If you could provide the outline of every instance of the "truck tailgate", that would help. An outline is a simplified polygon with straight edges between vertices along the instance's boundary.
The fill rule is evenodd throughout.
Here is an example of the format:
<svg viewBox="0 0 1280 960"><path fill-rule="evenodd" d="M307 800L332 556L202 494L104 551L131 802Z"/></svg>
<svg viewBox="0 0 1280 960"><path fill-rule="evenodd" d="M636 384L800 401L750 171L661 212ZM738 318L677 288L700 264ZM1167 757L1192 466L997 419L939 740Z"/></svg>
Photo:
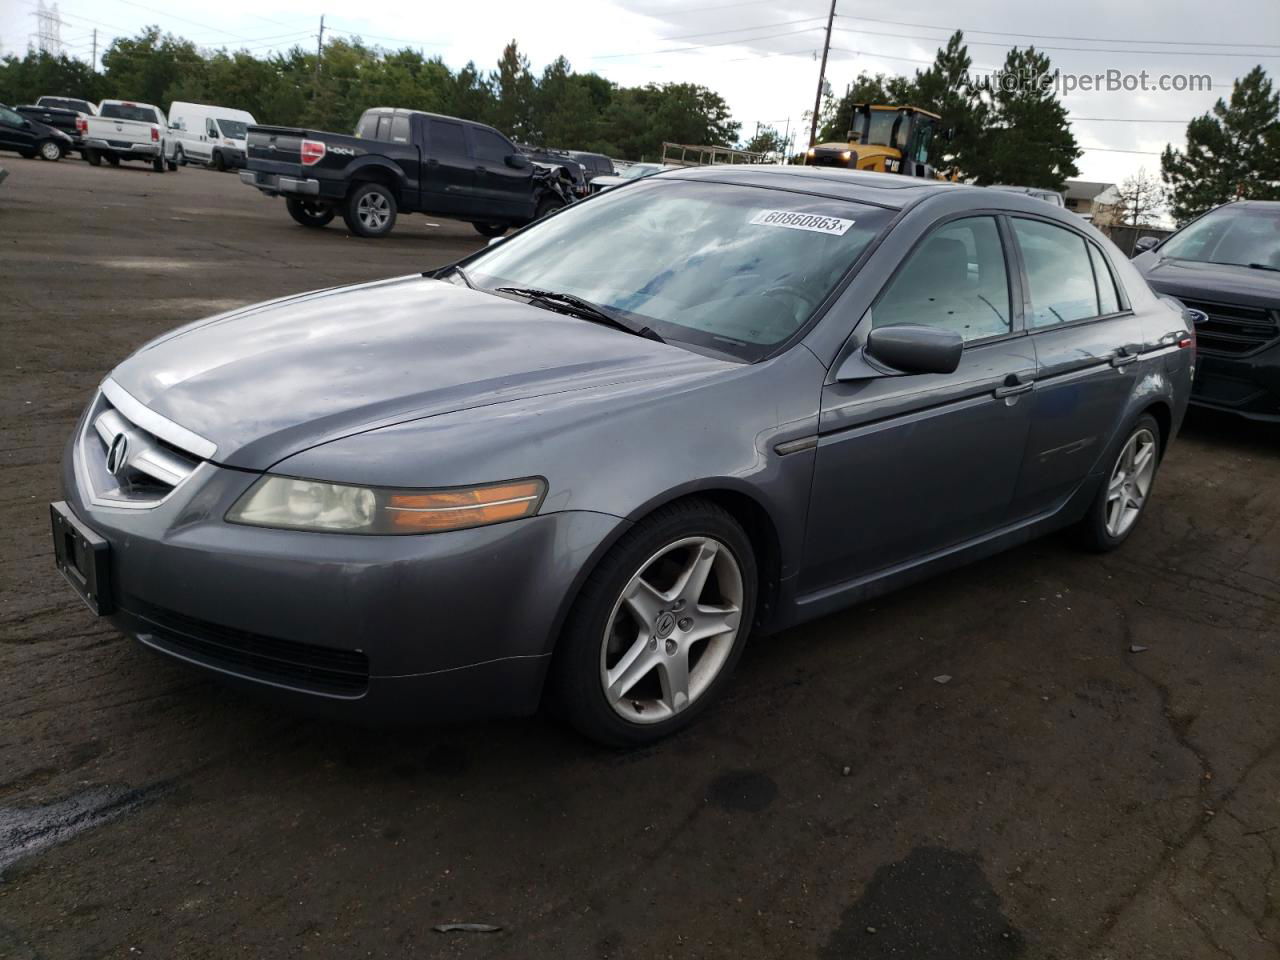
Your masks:
<svg viewBox="0 0 1280 960"><path fill-rule="evenodd" d="M273 173L297 176L301 169L301 142L311 132L304 129L260 125L253 125L248 128L247 141L247 159L254 162L252 169Z"/></svg>
<svg viewBox="0 0 1280 960"><path fill-rule="evenodd" d="M89 137L105 140L113 146L127 146L133 144L145 144L153 142L152 129L158 129L158 124L132 120L88 116L87 121L87 133Z"/></svg>

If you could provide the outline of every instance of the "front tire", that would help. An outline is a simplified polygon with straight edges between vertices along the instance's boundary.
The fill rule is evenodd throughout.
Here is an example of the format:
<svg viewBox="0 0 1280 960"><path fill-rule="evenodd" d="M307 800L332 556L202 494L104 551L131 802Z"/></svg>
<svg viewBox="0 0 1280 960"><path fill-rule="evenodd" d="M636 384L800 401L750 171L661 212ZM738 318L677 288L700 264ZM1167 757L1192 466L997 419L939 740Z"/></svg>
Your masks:
<svg viewBox="0 0 1280 960"><path fill-rule="evenodd" d="M157 173L164 173L166 168L165 160L162 155L160 155L153 159L152 164L153 171Z"/></svg>
<svg viewBox="0 0 1280 960"><path fill-rule="evenodd" d="M332 207L315 204L293 197L287 197L286 202L286 207L291 217L299 224L311 228L322 228L334 219L336 213Z"/></svg>
<svg viewBox="0 0 1280 960"><path fill-rule="evenodd" d="M1110 456L1107 478L1077 529L1083 547L1097 552L1108 552L1117 548L1131 535L1149 500L1160 460L1161 428L1153 416L1145 413L1131 425L1118 447Z"/></svg>
<svg viewBox="0 0 1280 960"><path fill-rule="evenodd" d="M472 223L473 227L480 235L491 238L501 237L508 231L509 227L506 223Z"/></svg>
<svg viewBox="0 0 1280 960"><path fill-rule="evenodd" d="M52 162L56 162L62 158L64 154L62 147L55 141L48 140L41 143L39 150L39 156L44 160Z"/></svg>
<svg viewBox="0 0 1280 960"><path fill-rule="evenodd" d="M564 207L566 204L557 198L552 196L545 196L538 204L535 210L534 219L539 220L548 215Z"/></svg>
<svg viewBox="0 0 1280 960"><path fill-rule="evenodd" d="M343 211L345 224L353 235L369 238L380 238L390 233L394 226L397 213L396 199L390 189L380 183L369 182L360 185L349 194Z"/></svg>
<svg viewBox="0 0 1280 960"><path fill-rule="evenodd" d="M219 172L223 172L226 170L226 166L224 158L221 152L215 151L212 157L212 166L215 171Z"/></svg>
<svg viewBox="0 0 1280 960"><path fill-rule="evenodd" d="M691 499L664 507L625 533L589 576L571 612L555 654L551 674L552 693L569 722L584 736L610 746L635 746L654 742L688 725L720 695L741 653L754 616L758 581L756 563L749 538L730 514L710 501Z"/></svg>

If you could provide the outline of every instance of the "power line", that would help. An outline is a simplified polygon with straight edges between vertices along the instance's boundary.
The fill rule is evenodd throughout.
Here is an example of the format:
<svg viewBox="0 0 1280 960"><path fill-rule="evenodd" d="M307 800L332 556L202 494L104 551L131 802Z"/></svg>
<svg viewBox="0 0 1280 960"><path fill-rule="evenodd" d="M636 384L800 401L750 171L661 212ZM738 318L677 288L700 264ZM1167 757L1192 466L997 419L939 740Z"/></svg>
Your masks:
<svg viewBox="0 0 1280 960"><path fill-rule="evenodd" d="M753 26L710 31L700 33L658 38L663 41L672 41L731 33L746 32L762 29L823 21L826 17L820 16L762 24L758 24Z"/></svg>
<svg viewBox="0 0 1280 960"><path fill-rule="evenodd" d="M937 24L923 24L843 14L838 14L839 18L898 26L943 30L953 33L958 30L968 33L1002 36L1087 42L1156 44L1192 46L1212 46L1257 47L1272 49L1280 49L1280 44L1273 44L1221 41L1148 40L1135 38L1095 37L1056 35L1049 35L1003 31L982 30L968 27L954 27Z"/></svg>
<svg viewBox="0 0 1280 960"><path fill-rule="evenodd" d="M588 59L595 60L613 59L636 56L643 56L668 53L683 53L706 48L730 45L743 45L757 41L809 32L823 28L817 27L807 27L802 29L755 37L737 38L729 40L657 50L594 56Z"/></svg>

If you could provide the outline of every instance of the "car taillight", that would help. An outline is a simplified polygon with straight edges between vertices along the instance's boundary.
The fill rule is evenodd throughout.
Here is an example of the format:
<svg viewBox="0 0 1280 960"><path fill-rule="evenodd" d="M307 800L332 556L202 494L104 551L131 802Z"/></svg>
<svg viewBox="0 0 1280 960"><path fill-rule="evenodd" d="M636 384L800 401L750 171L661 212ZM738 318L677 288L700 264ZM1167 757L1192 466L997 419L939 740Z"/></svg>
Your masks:
<svg viewBox="0 0 1280 960"><path fill-rule="evenodd" d="M326 147L323 142L310 140L303 140L301 144L301 160L303 165L313 165L325 157Z"/></svg>
<svg viewBox="0 0 1280 960"><path fill-rule="evenodd" d="M86 135L88 130L87 119L83 116L77 116L75 123L76 123L77 132L82 135Z"/></svg>
<svg viewBox="0 0 1280 960"><path fill-rule="evenodd" d="M152 127L150 133L151 131L151 138L152 142L158 142L160 138L159 131L157 127Z"/></svg>

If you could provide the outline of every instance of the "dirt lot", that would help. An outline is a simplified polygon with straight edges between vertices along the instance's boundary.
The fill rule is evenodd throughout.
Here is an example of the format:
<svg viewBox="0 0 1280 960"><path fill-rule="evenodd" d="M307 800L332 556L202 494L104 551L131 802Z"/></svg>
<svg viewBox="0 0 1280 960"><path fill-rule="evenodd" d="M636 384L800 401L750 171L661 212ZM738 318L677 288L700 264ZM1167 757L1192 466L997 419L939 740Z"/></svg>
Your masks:
<svg viewBox="0 0 1280 960"><path fill-rule="evenodd" d="M748 648L730 698L693 730L649 750L621 755L592 748L548 719L379 735L303 720L244 699L94 622L53 571L47 524L62 443L99 378L132 348L180 321L287 292L420 270L456 257L480 242L468 226L408 217L386 242L350 240L339 226L308 232L232 176L191 169L175 174L3 158L12 175L0 190L0 321L3 325L0 533L0 957L517 957L1125 958L1274 957L1280 954L1280 631L1280 433L1222 418L1194 415L1164 465L1150 511L1125 549L1100 560L1053 538ZM433 933L432 925L453 921L500 924L499 933Z"/></svg>

